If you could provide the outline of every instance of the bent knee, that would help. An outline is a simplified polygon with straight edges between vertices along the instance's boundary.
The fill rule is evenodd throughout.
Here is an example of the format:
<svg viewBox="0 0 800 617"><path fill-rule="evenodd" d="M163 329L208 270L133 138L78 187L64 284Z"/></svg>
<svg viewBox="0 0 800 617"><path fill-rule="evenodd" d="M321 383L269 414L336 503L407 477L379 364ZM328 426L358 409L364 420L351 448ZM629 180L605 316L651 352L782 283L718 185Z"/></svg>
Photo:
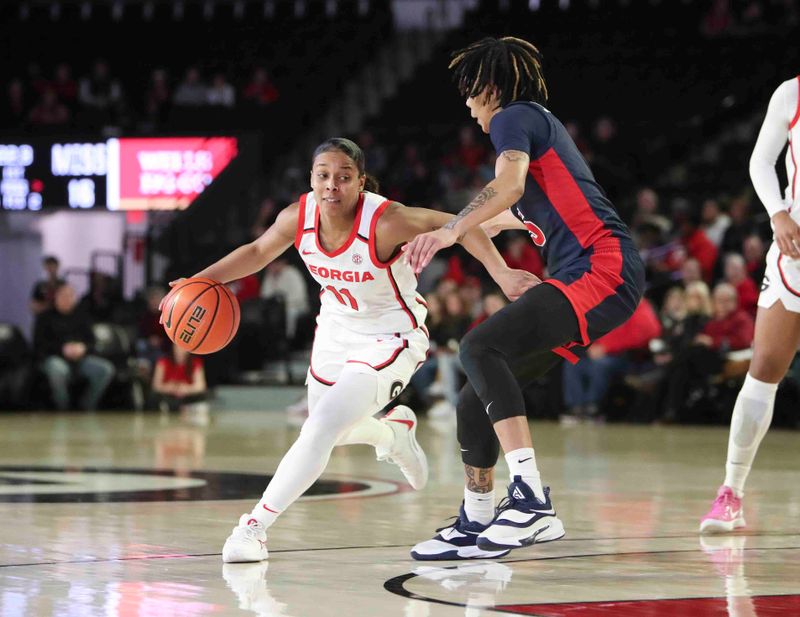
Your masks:
<svg viewBox="0 0 800 617"><path fill-rule="evenodd" d="M472 359L476 359L488 351L488 344L477 330L472 330L461 339L459 347L459 356L463 363Z"/></svg>

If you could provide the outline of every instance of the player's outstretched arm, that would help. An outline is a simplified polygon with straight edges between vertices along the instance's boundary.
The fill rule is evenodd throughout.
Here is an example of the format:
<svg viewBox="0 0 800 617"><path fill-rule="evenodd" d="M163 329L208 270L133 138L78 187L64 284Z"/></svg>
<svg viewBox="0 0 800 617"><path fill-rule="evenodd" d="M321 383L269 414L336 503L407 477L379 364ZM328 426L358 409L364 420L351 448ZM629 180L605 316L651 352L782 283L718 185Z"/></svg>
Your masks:
<svg viewBox="0 0 800 617"><path fill-rule="evenodd" d="M481 223L481 227L491 239L503 231L513 229L526 230L525 224L512 214L511 209L506 209L485 222Z"/></svg>
<svg viewBox="0 0 800 617"><path fill-rule="evenodd" d="M379 219L376 240L379 251L388 256L393 253L407 241L427 231L439 229L452 219L453 215L446 213L423 208L406 207L398 203L393 203ZM464 248L480 261L508 298L513 301L532 286L539 284L542 280L527 271L510 269L505 262L495 246L483 229L479 226L467 231L460 241Z"/></svg>
<svg viewBox="0 0 800 617"><path fill-rule="evenodd" d="M275 222L257 239L236 249L218 261L199 272L194 276L208 278L225 283L238 279L261 270L280 255L293 244L297 228L299 207L299 203L293 203L280 212Z"/></svg>
<svg viewBox="0 0 800 617"><path fill-rule="evenodd" d="M437 251L455 243L469 230L492 218L515 204L523 196L530 159L528 153L515 150L506 150L498 156L496 164L496 177L455 217L440 229L417 236L404 248L406 261L415 272L420 272L430 261Z"/></svg>

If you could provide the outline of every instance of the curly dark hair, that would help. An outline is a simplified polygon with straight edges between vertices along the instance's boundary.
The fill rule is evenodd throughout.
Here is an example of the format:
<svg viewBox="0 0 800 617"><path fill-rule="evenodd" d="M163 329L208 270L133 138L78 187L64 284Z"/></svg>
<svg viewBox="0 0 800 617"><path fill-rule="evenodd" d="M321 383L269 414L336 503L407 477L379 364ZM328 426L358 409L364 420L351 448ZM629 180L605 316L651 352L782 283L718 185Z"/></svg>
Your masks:
<svg viewBox="0 0 800 617"><path fill-rule="evenodd" d="M476 97L484 92L488 86L496 88L499 99L499 106L504 107L515 100L532 101L542 104L546 103L548 94L542 70L542 55L536 47L527 41L513 37L492 38L488 37L452 53L449 68L454 71L454 78L462 96Z"/></svg>

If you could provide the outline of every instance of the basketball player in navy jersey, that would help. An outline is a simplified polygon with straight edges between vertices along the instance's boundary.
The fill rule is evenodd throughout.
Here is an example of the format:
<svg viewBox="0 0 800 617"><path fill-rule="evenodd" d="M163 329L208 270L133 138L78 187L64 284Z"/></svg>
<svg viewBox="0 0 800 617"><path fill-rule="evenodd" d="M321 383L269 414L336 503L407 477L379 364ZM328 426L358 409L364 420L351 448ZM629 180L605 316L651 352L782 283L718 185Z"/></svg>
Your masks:
<svg viewBox="0 0 800 617"><path fill-rule="evenodd" d="M561 122L544 105L548 96L538 49L525 40L507 37L483 39L453 54L450 67L467 106L484 133L488 133L497 152L496 177L458 215L440 229L419 235L404 248L406 259L416 273L426 266L437 251L455 243L465 232L483 224L494 229L526 228L546 261L549 277L465 335L459 353L468 379L457 404L458 433L466 475L465 499L457 521L411 551L415 559L445 559L495 557L516 548L563 537L565 532L540 477L525 412L522 387L554 366L561 356L576 360L568 347L585 346L626 321L636 309L644 290L644 268L630 235ZM510 470L508 497L494 510L493 474L501 445Z"/></svg>

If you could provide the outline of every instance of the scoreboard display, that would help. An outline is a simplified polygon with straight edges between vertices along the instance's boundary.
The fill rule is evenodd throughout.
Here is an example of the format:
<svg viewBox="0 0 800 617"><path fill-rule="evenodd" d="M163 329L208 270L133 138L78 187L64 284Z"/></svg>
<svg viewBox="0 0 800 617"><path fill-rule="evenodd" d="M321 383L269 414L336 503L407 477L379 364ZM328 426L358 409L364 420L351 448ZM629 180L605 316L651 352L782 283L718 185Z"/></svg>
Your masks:
<svg viewBox="0 0 800 617"><path fill-rule="evenodd" d="M53 208L129 210L182 209L187 207L204 191L238 154L237 137L160 137L156 138L116 138L99 141L61 141L32 138L28 140L0 141L0 209L36 211Z"/></svg>

